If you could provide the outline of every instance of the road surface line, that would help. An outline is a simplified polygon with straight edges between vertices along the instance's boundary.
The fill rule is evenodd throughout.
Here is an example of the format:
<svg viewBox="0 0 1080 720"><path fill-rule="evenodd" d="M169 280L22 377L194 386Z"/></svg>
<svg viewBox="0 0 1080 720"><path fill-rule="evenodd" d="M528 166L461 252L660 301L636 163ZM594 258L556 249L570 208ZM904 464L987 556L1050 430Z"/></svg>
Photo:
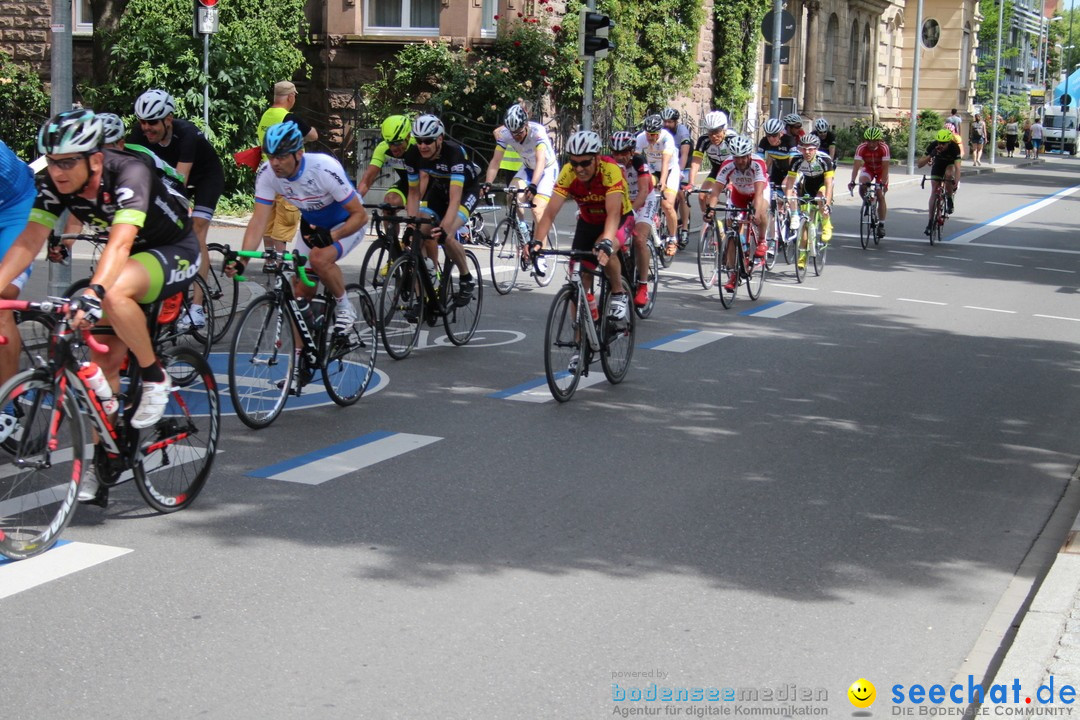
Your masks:
<svg viewBox="0 0 1080 720"><path fill-rule="evenodd" d="M685 330L638 346L642 348L670 352L683 353L730 336L730 333L711 331Z"/></svg>
<svg viewBox="0 0 1080 720"><path fill-rule="evenodd" d="M962 306L966 309L986 311L1007 314L1016 314L1016 311L983 307L977 306Z"/></svg>
<svg viewBox="0 0 1080 720"><path fill-rule="evenodd" d="M1023 217L1050 205L1080 190L1080 184L1063 189L1052 195L1020 207L1006 214L993 218L958 235L947 238L946 242L957 244L966 244L1001 227L1009 224Z"/></svg>
<svg viewBox="0 0 1080 720"><path fill-rule="evenodd" d="M317 485L355 471L439 441L443 438L405 433L378 431L249 472L247 476L313 485Z"/></svg>
<svg viewBox="0 0 1080 720"><path fill-rule="evenodd" d="M532 380L504 391L491 394L492 398L534 403L542 403L555 401L547 385L546 378L536 380ZM599 368L592 369L589 375L580 377L578 389L586 388L604 381L605 377L603 373Z"/></svg>
<svg viewBox="0 0 1080 720"><path fill-rule="evenodd" d="M1034 317L1050 319L1063 320L1076 322L1080 322L1080 318L1075 318L1060 316L1056 316L1041 314L1035 314Z"/></svg>
<svg viewBox="0 0 1080 720"><path fill-rule="evenodd" d="M744 316L748 316L761 317L773 319L780 318L806 308L811 307L812 304L786 301L778 301L758 307L753 308L740 312L739 315Z"/></svg>
<svg viewBox="0 0 1080 720"><path fill-rule="evenodd" d="M865 293L858 292L837 290L833 290L832 292L836 294L840 294L863 297L874 298L881 298L881 295Z"/></svg>
<svg viewBox="0 0 1080 720"><path fill-rule="evenodd" d="M85 569L132 552L132 549L60 540L51 550L40 555L16 562L0 558L0 599L8 597L48 582Z"/></svg>
<svg viewBox="0 0 1080 720"><path fill-rule="evenodd" d="M911 302L916 303L933 305L940 306L945 306L948 304L944 302L922 300L918 299L904 298L896 298L900 301Z"/></svg>

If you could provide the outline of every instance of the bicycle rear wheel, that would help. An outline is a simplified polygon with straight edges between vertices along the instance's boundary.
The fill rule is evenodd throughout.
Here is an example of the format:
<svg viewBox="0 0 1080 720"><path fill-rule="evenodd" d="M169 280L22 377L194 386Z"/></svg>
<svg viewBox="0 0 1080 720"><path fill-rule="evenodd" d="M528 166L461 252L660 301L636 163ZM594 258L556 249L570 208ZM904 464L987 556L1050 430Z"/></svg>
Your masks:
<svg viewBox="0 0 1080 720"><path fill-rule="evenodd" d="M548 313L545 335L544 362L547 384L554 398L560 402L566 402L572 397L579 383L586 359L583 350L582 334L585 330L579 325L584 314L580 312L575 300L576 290L573 285L566 285L558 291ZM571 369L571 362L574 358L578 359Z"/></svg>
<svg viewBox="0 0 1080 720"><path fill-rule="evenodd" d="M391 253L389 241L382 237L378 237L366 251L361 267L359 284L364 289L376 293L385 281L389 268Z"/></svg>
<svg viewBox="0 0 1080 720"><path fill-rule="evenodd" d="M209 296L209 290L204 280L196 274L182 297L179 313L173 321L159 324L154 343L156 348L190 347L205 358L210 351L213 339L216 335L215 314L206 303ZM189 318L196 289L200 289L204 299L204 309L205 325L200 328L184 320Z"/></svg>
<svg viewBox="0 0 1080 720"><path fill-rule="evenodd" d="M945 219L944 215L945 205L943 198L938 194L935 204L935 208L930 237L930 244L933 245L941 240L942 230Z"/></svg>
<svg viewBox="0 0 1080 720"><path fill-rule="evenodd" d="M636 322L635 313L629 312L624 320L615 320L610 317L610 307L612 294L609 290L605 295L600 336L600 358L604 374L610 384L618 384L625 378L633 354ZM620 277L622 292L630 294L630 289L625 279Z"/></svg>
<svg viewBox="0 0 1080 720"><path fill-rule="evenodd" d="M328 328L323 334L323 346L321 350L323 380L327 391L333 401L340 406L349 406L358 401L370 384L374 371L378 341L374 307L369 296L359 284L351 283L346 286L346 295L357 314L357 319L345 333L335 333L333 328ZM333 316L333 307L327 314L327 323Z"/></svg>
<svg viewBox="0 0 1080 720"><path fill-rule="evenodd" d="M409 356L418 339L421 322L425 316L425 293L415 271L415 260L412 254L404 254L391 265L384 284L380 289L377 311L377 321L383 345L389 355L397 361Z"/></svg>
<svg viewBox="0 0 1080 720"><path fill-rule="evenodd" d="M516 219L506 218L500 222L495 231L490 252L490 267L493 286L498 294L503 295L508 294L515 286L518 273L520 269L520 253L519 230Z"/></svg>
<svg viewBox="0 0 1080 720"><path fill-rule="evenodd" d="M46 551L55 543L75 512L77 491L86 461L86 432L76 399L69 389L60 401L53 381L42 372L28 370L14 376L0 388L0 413L7 436L0 452L0 554L15 560L28 558ZM52 423L54 411L59 408L58 422Z"/></svg>
<svg viewBox="0 0 1080 720"><path fill-rule="evenodd" d="M474 289L467 304L458 305L454 299L460 287L460 274L455 263L448 260L443 277L441 296L447 304L446 312L443 317L443 323L448 339L455 345L464 345L473 337L481 314L483 295L482 277L478 260L471 251L465 250L466 261L474 280Z"/></svg>
<svg viewBox="0 0 1080 720"><path fill-rule="evenodd" d="M666 232L666 220L661 212L654 220L651 226L650 240L656 249L663 268L669 268L673 260L674 255L668 255L666 245L662 240L663 232Z"/></svg>
<svg viewBox="0 0 1080 720"><path fill-rule="evenodd" d="M173 386L163 417L155 426L147 430L140 439L140 459L132 468L136 486L148 506L160 513L170 513L190 506L204 487L215 456L220 430L220 398L213 373L205 359L190 348L176 347L161 353L160 358Z"/></svg>
<svg viewBox="0 0 1080 720"><path fill-rule="evenodd" d="M705 290L710 289L718 280L717 272L718 268L717 258L718 248L716 233L716 222L711 222L704 225L699 241L697 257L697 263L699 274L699 281Z"/></svg>
<svg viewBox="0 0 1080 720"><path fill-rule="evenodd" d="M860 242L863 249L867 249L870 243L871 235L876 235L876 229L873 225L869 202L863 201L860 217Z"/></svg>
<svg viewBox="0 0 1080 720"><path fill-rule="evenodd" d="M240 319L232 342L228 365L229 389L233 409L244 424L255 429L266 427L275 420L284 408L291 385L295 360L295 342L287 311L278 303L273 295L264 295L255 299L247 308Z"/></svg>
<svg viewBox="0 0 1080 720"><path fill-rule="evenodd" d="M746 279L747 293L751 300L756 300L760 297L765 279L767 260L763 258L759 258L752 256L747 258L740 247L739 252L740 267L749 267L748 275ZM749 247L755 248L757 243L756 231L752 227L750 234Z"/></svg>
<svg viewBox="0 0 1080 720"><path fill-rule="evenodd" d="M239 282L236 277L230 278L224 274L225 253L224 246L219 243L208 243L207 248L210 259L210 265L205 282L210 300L206 302L207 315L213 317L212 339L211 344L220 342L227 334L236 316L239 300Z"/></svg>
<svg viewBox="0 0 1080 720"><path fill-rule="evenodd" d="M19 331L21 346L18 369L21 371L35 367L47 358L50 339L55 323L51 315L29 311L16 312L16 323Z"/></svg>
<svg viewBox="0 0 1080 720"><path fill-rule="evenodd" d="M725 232L716 255L717 276L716 283L723 308L729 309L733 306L736 296L739 283L737 277L734 283L730 282L731 275L735 272L735 268L738 267L738 248L733 248L736 255L736 263L734 267L729 267L726 262L726 258L729 252L728 247L733 243L738 243L738 238L731 232ZM727 288L730 283L730 289Z"/></svg>

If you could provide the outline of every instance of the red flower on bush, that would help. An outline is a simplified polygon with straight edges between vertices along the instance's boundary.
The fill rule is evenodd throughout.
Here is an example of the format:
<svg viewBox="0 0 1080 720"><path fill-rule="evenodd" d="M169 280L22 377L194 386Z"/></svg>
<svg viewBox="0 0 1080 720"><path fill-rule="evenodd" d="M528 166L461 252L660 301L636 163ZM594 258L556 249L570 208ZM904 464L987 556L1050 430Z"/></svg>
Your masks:
<svg viewBox="0 0 1080 720"><path fill-rule="evenodd" d="M522 43L519 41L514 41L514 46L517 47L521 47Z"/></svg>
<svg viewBox="0 0 1080 720"><path fill-rule="evenodd" d="M562 31L562 30L561 26L557 25L553 25L551 29L553 33L558 33Z"/></svg>
<svg viewBox="0 0 1080 720"><path fill-rule="evenodd" d="M497 14L492 18L496 21L498 21L500 18L501 17Z"/></svg>

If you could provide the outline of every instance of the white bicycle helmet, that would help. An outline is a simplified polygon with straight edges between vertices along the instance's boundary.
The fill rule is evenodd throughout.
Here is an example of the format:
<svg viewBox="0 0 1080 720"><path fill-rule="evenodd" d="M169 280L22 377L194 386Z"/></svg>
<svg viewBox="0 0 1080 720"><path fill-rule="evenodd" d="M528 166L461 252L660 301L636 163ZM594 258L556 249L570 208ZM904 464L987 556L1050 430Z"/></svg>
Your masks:
<svg viewBox="0 0 1080 720"><path fill-rule="evenodd" d="M673 120L678 121L681 117L680 113L676 108L668 107L661 111L660 115L662 120Z"/></svg>
<svg viewBox="0 0 1080 720"><path fill-rule="evenodd" d="M504 119L504 126L512 133L516 133L526 126L528 118L523 108L519 105L515 104L507 110Z"/></svg>
<svg viewBox="0 0 1080 720"><path fill-rule="evenodd" d="M784 124L779 118L770 118L763 124L763 132L767 135L774 135L782 133L784 129Z"/></svg>
<svg viewBox="0 0 1080 720"><path fill-rule="evenodd" d="M566 150L569 155L594 155L600 153L602 146L602 141L599 135L592 131L579 131L571 135L567 143Z"/></svg>
<svg viewBox="0 0 1080 720"><path fill-rule="evenodd" d="M711 132L727 126L728 120L726 113L722 111L711 111L704 116L702 128L707 132Z"/></svg>
<svg viewBox="0 0 1080 720"><path fill-rule="evenodd" d="M726 142L733 157L742 157L751 155L753 151L753 141L748 137L740 135L730 139Z"/></svg>
<svg viewBox="0 0 1080 720"><path fill-rule="evenodd" d="M416 139L427 138L435 138L443 136L446 131L442 122L438 117L428 114L417 116L412 125L412 134Z"/></svg>
<svg viewBox="0 0 1080 720"><path fill-rule="evenodd" d="M616 131L611 137L611 146L614 152L620 152L631 148L636 144L636 139L633 133L625 131Z"/></svg>
<svg viewBox="0 0 1080 720"><path fill-rule="evenodd" d="M140 120L155 121L163 119L175 111L175 102L171 95L162 89L152 89L145 92L136 100L134 108L135 114Z"/></svg>
<svg viewBox="0 0 1080 720"><path fill-rule="evenodd" d="M828 121L824 118L817 118L814 123L814 130L818 132L826 132L830 129L830 125Z"/></svg>
<svg viewBox="0 0 1080 720"><path fill-rule="evenodd" d="M787 114L783 119L784 125L802 125L802 120L801 116L795 113Z"/></svg>
<svg viewBox="0 0 1080 720"><path fill-rule="evenodd" d="M73 153L92 153L100 150L103 140L103 128L101 120L91 111L83 109L66 111L59 113L42 125L39 131L37 141L37 152L46 155L57 155Z"/></svg>
<svg viewBox="0 0 1080 720"><path fill-rule="evenodd" d="M111 113L101 113L97 115L101 122L103 127L103 140L104 144L111 144L122 140L126 134L126 129L123 121L118 115Z"/></svg>

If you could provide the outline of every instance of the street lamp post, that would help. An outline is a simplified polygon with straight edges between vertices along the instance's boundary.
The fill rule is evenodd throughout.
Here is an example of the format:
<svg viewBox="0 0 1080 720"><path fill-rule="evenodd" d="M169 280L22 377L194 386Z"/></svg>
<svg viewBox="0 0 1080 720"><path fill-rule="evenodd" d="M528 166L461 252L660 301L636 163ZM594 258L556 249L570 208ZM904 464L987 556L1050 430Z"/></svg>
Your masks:
<svg viewBox="0 0 1080 720"><path fill-rule="evenodd" d="M994 93L992 126L990 142L990 163L992 167L995 164L996 158L998 114L999 110L1000 75L1001 63L1001 49L1002 29L1004 14L1004 0L999 0L999 12L995 66L995 82Z"/></svg>

